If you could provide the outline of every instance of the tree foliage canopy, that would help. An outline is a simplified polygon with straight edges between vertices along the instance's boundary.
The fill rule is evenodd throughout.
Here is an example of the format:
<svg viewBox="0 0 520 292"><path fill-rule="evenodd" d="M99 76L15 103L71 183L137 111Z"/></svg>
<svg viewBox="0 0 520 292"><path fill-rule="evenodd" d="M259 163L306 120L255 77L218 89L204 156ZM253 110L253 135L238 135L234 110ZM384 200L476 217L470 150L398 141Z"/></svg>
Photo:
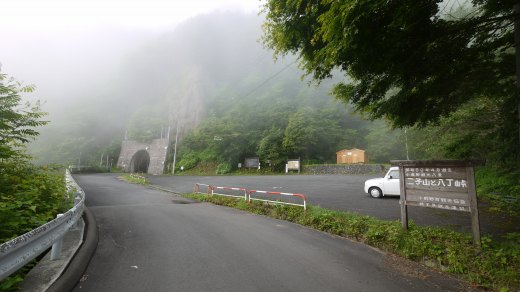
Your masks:
<svg viewBox="0 0 520 292"><path fill-rule="evenodd" d="M6 159L20 153L18 150L19 146L28 142L38 134L35 128L47 123L41 119L45 114L40 109L39 101L34 104L26 103L25 105L21 104L21 93L33 91L34 86L25 86L4 74L0 72L0 159Z"/></svg>
<svg viewBox="0 0 520 292"><path fill-rule="evenodd" d="M348 76L346 81L336 85L333 92L338 99L353 103L358 110L368 113L371 118L387 118L395 126L424 125L448 115L467 102L484 95L489 98L500 99L506 108L518 103L515 86L514 14L513 6L517 1L505 0L475 0L456 10L455 1L401 0L347 0L343 1L321 0L268 0L264 7L266 18L263 41L265 45L281 55L293 53L299 56L301 66L318 81L328 78L338 69Z"/></svg>

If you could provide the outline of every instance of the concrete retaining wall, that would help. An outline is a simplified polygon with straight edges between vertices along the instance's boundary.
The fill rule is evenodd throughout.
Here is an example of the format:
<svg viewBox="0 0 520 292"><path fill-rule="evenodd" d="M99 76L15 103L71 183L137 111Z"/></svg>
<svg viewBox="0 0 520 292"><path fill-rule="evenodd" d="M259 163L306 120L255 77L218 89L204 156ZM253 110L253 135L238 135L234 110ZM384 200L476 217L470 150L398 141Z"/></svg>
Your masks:
<svg viewBox="0 0 520 292"><path fill-rule="evenodd" d="M383 165L373 164L341 164L337 165L302 165L302 172L308 174L349 174L353 175L364 174L371 174L384 173L387 169Z"/></svg>

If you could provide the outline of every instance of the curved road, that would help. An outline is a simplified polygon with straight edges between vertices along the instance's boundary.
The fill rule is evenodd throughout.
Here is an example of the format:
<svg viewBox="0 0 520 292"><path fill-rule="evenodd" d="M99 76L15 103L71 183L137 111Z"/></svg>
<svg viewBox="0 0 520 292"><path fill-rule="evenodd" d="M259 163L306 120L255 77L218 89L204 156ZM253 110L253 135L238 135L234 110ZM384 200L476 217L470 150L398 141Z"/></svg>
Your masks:
<svg viewBox="0 0 520 292"><path fill-rule="evenodd" d="M96 175L76 175L75 178L87 194L87 204L97 220L100 238L97 250L82 280L73 291L456 291L467 290L466 286L448 277L432 272L417 265L385 254L361 244L289 223L228 208L204 203L196 203L171 194L119 181L115 175Z"/></svg>

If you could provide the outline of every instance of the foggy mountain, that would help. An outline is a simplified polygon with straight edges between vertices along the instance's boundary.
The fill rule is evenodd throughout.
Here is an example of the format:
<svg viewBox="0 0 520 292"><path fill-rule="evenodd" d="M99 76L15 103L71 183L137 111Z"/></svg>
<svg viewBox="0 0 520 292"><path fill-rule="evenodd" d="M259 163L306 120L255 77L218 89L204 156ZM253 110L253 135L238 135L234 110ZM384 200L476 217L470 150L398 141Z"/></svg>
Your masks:
<svg viewBox="0 0 520 292"><path fill-rule="evenodd" d="M82 87L74 94L80 97L64 104L59 113L51 113L52 123L41 131L41 136L31 147L33 154L40 163L52 162L68 164L79 162L96 164L102 155L108 154L116 162L120 143L126 131L129 138L138 139L159 138L162 129L173 129L179 122L183 136L193 130L210 115L214 117L223 117L231 111L251 113L245 119L254 115L261 115L275 104L282 102L288 111L286 116L302 107L319 108L329 106L342 112L343 120L362 130L355 135L366 133L367 122L361 122L361 118L349 118L344 105L335 102L328 95L331 82L325 82L318 87L312 86L301 80L302 73L297 67L293 56L273 62L272 52L265 50L260 42L262 18L256 15L227 12L217 12L193 18L139 47L129 49L130 53L114 68L99 68L99 73L103 78L88 81L88 88ZM263 120L264 126L251 139L262 140L262 131L271 127L268 120Z"/></svg>

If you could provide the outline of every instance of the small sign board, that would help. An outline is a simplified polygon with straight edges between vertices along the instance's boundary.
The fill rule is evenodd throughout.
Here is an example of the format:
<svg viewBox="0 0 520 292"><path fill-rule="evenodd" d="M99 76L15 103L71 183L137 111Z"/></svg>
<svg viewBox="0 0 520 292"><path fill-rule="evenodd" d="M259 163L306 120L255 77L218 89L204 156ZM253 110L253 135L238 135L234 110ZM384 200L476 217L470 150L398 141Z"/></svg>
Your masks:
<svg viewBox="0 0 520 292"><path fill-rule="evenodd" d="M295 170L299 172L297 173L300 173L300 160L299 158L297 159L289 159L286 165L286 173L291 170Z"/></svg>
<svg viewBox="0 0 520 292"><path fill-rule="evenodd" d="M259 157L251 157L249 158L245 158L244 164L244 168L255 168L259 169L260 167L260 162Z"/></svg>
<svg viewBox="0 0 520 292"><path fill-rule="evenodd" d="M482 161L450 160L434 160L430 161L396 160L391 162L392 166L398 166L400 174L400 189L401 219L404 229L408 229L408 217L407 206L415 206L448 210L452 211L467 212L471 214L474 243L480 247L480 232L474 174L474 166L481 165Z"/></svg>

